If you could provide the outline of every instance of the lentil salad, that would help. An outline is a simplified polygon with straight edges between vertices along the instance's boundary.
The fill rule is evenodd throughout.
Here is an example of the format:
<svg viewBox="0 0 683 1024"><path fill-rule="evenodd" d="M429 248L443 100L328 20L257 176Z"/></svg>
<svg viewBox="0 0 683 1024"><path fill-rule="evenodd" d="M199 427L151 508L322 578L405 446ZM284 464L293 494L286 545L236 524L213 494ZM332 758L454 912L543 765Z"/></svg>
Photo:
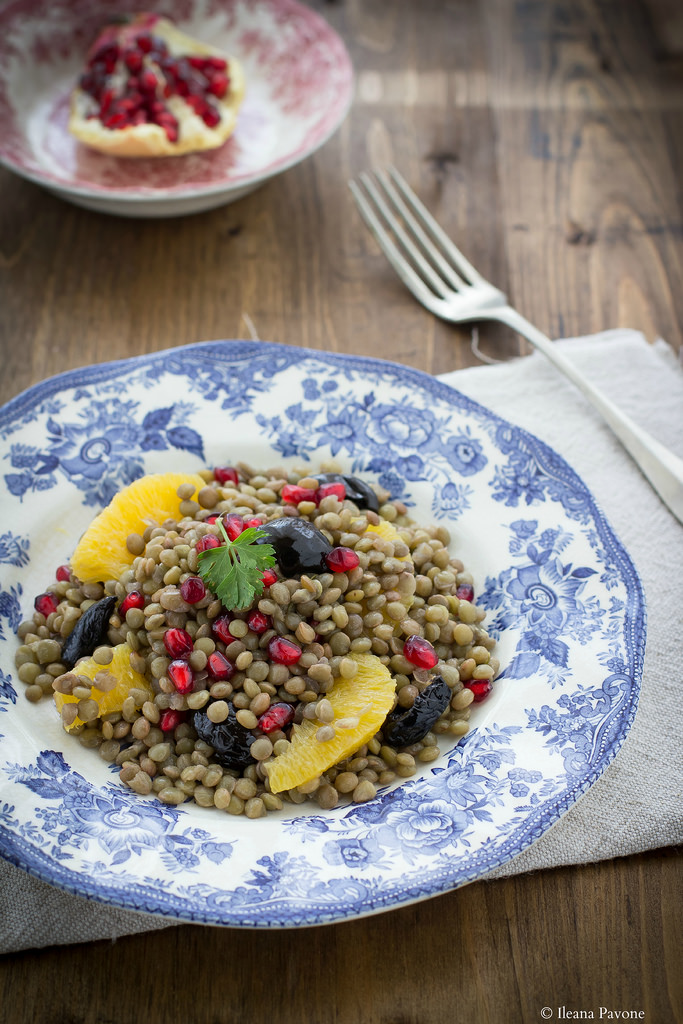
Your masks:
<svg viewBox="0 0 683 1024"><path fill-rule="evenodd" d="M484 611L475 604L471 575L449 551L450 536L444 527L414 524L404 504L329 465L318 476L276 468L262 472L241 464L199 472L205 486L179 485L179 514L125 538L131 564L117 578L83 584L68 565L59 567L56 580L37 600L33 618L18 626L17 672L29 701L55 696L65 728L119 770L120 781L141 795L153 794L166 805L189 801L252 818L308 799L327 809L346 799L359 803L372 799L379 788L415 774L419 766L439 758L438 735L464 736L473 703L487 697L498 669L493 640L483 627ZM391 679L391 698L370 736L303 782L275 793L269 775L275 761L291 758L296 733L311 735L315 753L359 729L365 708L346 716L337 698L343 686L362 688L374 662ZM226 609L200 576L201 553L221 545L221 527L235 537L258 524L272 539L278 565L263 572L263 590L246 609ZM115 711L93 698L116 690L115 659L124 656L134 681ZM90 648L69 665L68 644L78 629L88 635Z"/></svg>

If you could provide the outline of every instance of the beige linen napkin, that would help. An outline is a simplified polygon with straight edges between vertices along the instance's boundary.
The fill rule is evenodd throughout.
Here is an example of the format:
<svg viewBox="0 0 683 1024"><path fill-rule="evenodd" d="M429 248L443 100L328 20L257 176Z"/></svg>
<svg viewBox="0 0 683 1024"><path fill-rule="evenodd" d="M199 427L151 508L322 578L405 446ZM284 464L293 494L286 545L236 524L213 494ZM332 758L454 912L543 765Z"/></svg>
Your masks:
<svg viewBox="0 0 683 1024"><path fill-rule="evenodd" d="M486 877L490 878L567 864L596 861L683 842L683 754L681 750L683 711L679 695L681 639L683 628L683 529L665 508L592 407L540 355L534 355L505 364L457 371L440 378L513 422L535 434L564 456L588 485L636 565L644 585L648 609L648 632L641 699L635 722L617 758L598 781L548 833L512 861ZM650 346L640 334L623 329L556 343L568 357L620 407L676 453L683 457L683 373L672 350L662 341ZM108 938L165 927L175 923L159 917L121 910L67 894L35 879L0 860L0 952Z"/></svg>

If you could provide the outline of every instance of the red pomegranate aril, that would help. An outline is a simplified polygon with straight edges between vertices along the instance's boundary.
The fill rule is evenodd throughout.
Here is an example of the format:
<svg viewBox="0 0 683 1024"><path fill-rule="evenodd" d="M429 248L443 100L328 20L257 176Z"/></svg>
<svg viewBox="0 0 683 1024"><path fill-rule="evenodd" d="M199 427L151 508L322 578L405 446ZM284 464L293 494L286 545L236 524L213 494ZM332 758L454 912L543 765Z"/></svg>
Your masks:
<svg viewBox="0 0 683 1024"><path fill-rule="evenodd" d="M202 600L206 595L206 587L201 577L191 576L184 580L180 587L180 594L183 600L188 604L193 605Z"/></svg>
<svg viewBox="0 0 683 1024"><path fill-rule="evenodd" d="M252 631L258 634L260 634L271 628L272 624L271 618L267 615L256 609L255 609L247 616L247 624Z"/></svg>
<svg viewBox="0 0 683 1024"><path fill-rule="evenodd" d="M136 73L141 70L143 61L142 53L138 50L130 49L124 55L124 62L129 71Z"/></svg>
<svg viewBox="0 0 683 1024"><path fill-rule="evenodd" d="M239 480L237 471L234 467L225 466L214 468L214 477L219 484L224 485L230 483L238 486Z"/></svg>
<svg viewBox="0 0 683 1024"><path fill-rule="evenodd" d="M111 89L107 89L101 94L100 105L100 116L106 115L110 108L114 99L114 91Z"/></svg>
<svg viewBox="0 0 683 1024"><path fill-rule="evenodd" d="M140 74L139 79L139 89L144 92L155 92L158 82L156 75L151 71L147 69Z"/></svg>
<svg viewBox="0 0 683 1024"><path fill-rule="evenodd" d="M144 53L149 53L152 49L154 42L153 37L148 33L141 33L137 35L136 40L135 40L139 49Z"/></svg>
<svg viewBox="0 0 683 1024"><path fill-rule="evenodd" d="M281 494L282 500L288 503L298 504L303 501L310 501L317 504L317 489L304 488L298 485L292 484L285 484L282 489Z"/></svg>
<svg viewBox="0 0 683 1024"><path fill-rule="evenodd" d="M192 691L194 682L194 674L192 669L186 661L182 660L174 660L169 665L166 671L169 678L178 693L188 693Z"/></svg>
<svg viewBox="0 0 683 1024"><path fill-rule="evenodd" d="M272 661L278 664L290 665L298 662L302 654L302 649L295 643L282 637L275 636L268 642L268 652Z"/></svg>
<svg viewBox="0 0 683 1024"><path fill-rule="evenodd" d="M160 729L164 732L171 732L187 718L187 711L181 711L173 709L168 709L163 711L160 717L159 724Z"/></svg>
<svg viewBox="0 0 683 1024"><path fill-rule="evenodd" d="M171 628L166 631L163 638L164 646L171 657L177 659L181 658L191 653L193 649L193 640L190 634L185 630L181 628Z"/></svg>
<svg viewBox="0 0 683 1024"><path fill-rule="evenodd" d="M218 98L223 98L227 93L229 85L229 79L227 75L221 73L217 73L212 78L207 89L210 93Z"/></svg>
<svg viewBox="0 0 683 1024"><path fill-rule="evenodd" d="M438 662L438 657L431 643L418 635L414 635L407 638L404 644L403 651L403 656L412 664L419 668L428 670L434 668Z"/></svg>
<svg viewBox="0 0 683 1024"><path fill-rule="evenodd" d="M486 679L484 680L471 680L464 683L465 687L471 690L474 696L474 702L478 703L484 700L492 690L492 683Z"/></svg>
<svg viewBox="0 0 683 1024"><path fill-rule="evenodd" d="M221 546L221 542L218 537L213 534L207 534L198 540L195 546L197 552L201 552Z"/></svg>
<svg viewBox="0 0 683 1024"><path fill-rule="evenodd" d="M215 524L220 517L220 514L211 514L203 521L207 524L211 524L211 525Z"/></svg>
<svg viewBox="0 0 683 1024"><path fill-rule="evenodd" d="M214 681L226 681L230 679L235 671L233 664L219 651L214 651L209 656L207 660L207 671L210 678Z"/></svg>
<svg viewBox="0 0 683 1024"><path fill-rule="evenodd" d="M227 70L227 63L224 58L215 56L209 56L204 59L205 68L214 70L223 71Z"/></svg>
<svg viewBox="0 0 683 1024"><path fill-rule="evenodd" d="M460 584L456 590L456 596L460 599L472 602L474 598L474 587L470 584Z"/></svg>
<svg viewBox="0 0 683 1024"><path fill-rule="evenodd" d="M257 726L263 733L267 734L280 729L283 729L293 721L295 715L295 711L292 705L285 703L272 704L257 720Z"/></svg>
<svg viewBox="0 0 683 1024"><path fill-rule="evenodd" d="M339 546L334 548L325 557L325 561L328 568L333 572L338 573L350 571L359 565L359 556L353 549Z"/></svg>
<svg viewBox="0 0 683 1024"><path fill-rule="evenodd" d="M245 528L259 528L263 526L263 523L261 519L257 517L245 518L244 523Z"/></svg>
<svg viewBox="0 0 683 1024"><path fill-rule="evenodd" d="M211 626L212 632L216 638L224 642L226 645L231 643L236 639L229 630L229 626L234 617L228 612L227 612L213 620Z"/></svg>
<svg viewBox="0 0 683 1024"><path fill-rule="evenodd" d="M343 482L329 482L327 483L322 483L318 489L317 493L318 501L319 502L324 498L334 495L342 502L346 497L346 488Z"/></svg>
<svg viewBox="0 0 683 1024"><path fill-rule="evenodd" d="M132 591L124 598L119 607L118 611L121 618L125 618L127 611L133 608L136 609L142 609L145 605L145 597L140 591Z"/></svg>
<svg viewBox="0 0 683 1024"><path fill-rule="evenodd" d="M213 107L207 105L200 115L205 124L210 128L215 128L220 123L221 119L220 113Z"/></svg>
<svg viewBox="0 0 683 1024"><path fill-rule="evenodd" d="M244 531L245 525L243 517L236 513L229 513L224 516L222 521L226 532L230 540L233 541Z"/></svg>
<svg viewBox="0 0 683 1024"><path fill-rule="evenodd" d="M70 568L68 564L63 564L58 567L56 571L56 580L60 582L67 582L71 580L71 575Z"/></svg>
<svg viewBox="0 0 683 1024"><path fill-rule="evenodd" d="M270 569L265 569L262 575L262 580L265 587L270 587L273 583L277 582L278 578L277 574L274 570Z"/></svg>
<svg viewBox="0 0 683 1024"><path fill-rule="evenodd" d="M46 618L51 614L57 610L59 602L57 596L51 593L47 592L37 596L34 601L34 609Z"/></svg>
<svg viewBox="0 0 683 1024"><path fill-rule="evenodd" d="M164 131L169 141L174 142L178 139L179 132L177 124L173 125L167 124L163 125Z"/></svg>

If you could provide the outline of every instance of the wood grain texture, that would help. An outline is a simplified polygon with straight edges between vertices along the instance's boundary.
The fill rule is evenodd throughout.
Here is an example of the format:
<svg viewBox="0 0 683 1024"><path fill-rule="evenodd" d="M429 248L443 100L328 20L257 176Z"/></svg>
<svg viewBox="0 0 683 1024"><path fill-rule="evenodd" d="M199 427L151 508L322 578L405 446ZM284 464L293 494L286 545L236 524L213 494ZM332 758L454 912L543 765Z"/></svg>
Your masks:
<svg viewBox="0 0 683 1024"><path fill-rule="evenodd" d="M345 181L368 166L394 162L478 268L508 294L513 304L550 336L583 334L624 324L683 347L683 201L683 14L670 0L374 0L310 1L344 36L357 72L356 101L343 127L316 155L241 201L213 212L165 222L117 219L77 209L0 169L0 400L62 370L206 339L248 337L247 313L261 338L333 351L372 354L435 373L474 363L468 331L436 321L402 287L355 212ZM498 1024L539 1021L541 1008L584 1010L643 1010L647 1024L682 1022L683 851L668 849L605 863L474 884L413 907L332 927L263 933L185 926L108 943L14 954L0 959L0 1021L10 1024L128 1024L311 1021L321 1024ZM486 351L503 358L526 350L518 338L502 327L487 325L480 330Z"/></svg>

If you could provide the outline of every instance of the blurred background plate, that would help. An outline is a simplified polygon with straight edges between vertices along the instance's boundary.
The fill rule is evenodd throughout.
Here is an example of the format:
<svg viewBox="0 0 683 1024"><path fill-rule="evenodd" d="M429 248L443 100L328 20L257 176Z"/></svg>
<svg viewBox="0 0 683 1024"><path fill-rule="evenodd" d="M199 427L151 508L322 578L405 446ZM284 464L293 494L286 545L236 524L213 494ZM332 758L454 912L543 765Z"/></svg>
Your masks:
<svg viewBox="0 0 683 1024"><path fill-rule="evenodd" d="M293 0L166 0L142 4L145 10L160 12L175 21L181 30L238 58L246 71L246 93L234 135L217 150L177 157L150 159L118 159L84 147L67 130L70 93L84 65L87 52L102 26L111 18L131 11L118 0L16 0L0 10L0 159L8 168L76 204L103 212L140 217L163 217L197 212L235 201L275 175L305 159L328 139L345 117L352 99L353 77L350 59L342 40L319 15Z"/></svg>

